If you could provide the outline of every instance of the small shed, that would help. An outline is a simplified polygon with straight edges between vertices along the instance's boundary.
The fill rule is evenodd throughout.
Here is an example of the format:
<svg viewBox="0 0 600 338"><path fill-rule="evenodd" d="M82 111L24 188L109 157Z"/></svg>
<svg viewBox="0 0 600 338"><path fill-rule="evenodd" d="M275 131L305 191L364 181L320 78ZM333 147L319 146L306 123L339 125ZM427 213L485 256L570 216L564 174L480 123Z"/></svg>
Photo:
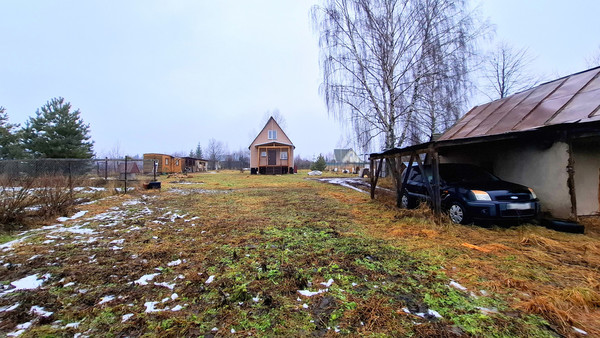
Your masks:
<svg viewBox="0 0 600 338"><path fill-rule="evenodd" d="M381 153L370 154L371 161L379 160L380 167L384 160L389 161L410 156L414 160L418 154L427 154L426 160L435 163L469 163L482 166L503 179L532 187L540 200L543 211L551 217L574 220L581 216L600 215L600 66L554 80L504 98L474 107L452 127L437 140L411 147L391 149ZM403 189L399 183L398 194Z"/></svg>
<svg viewBox="0 0 600 338"><path fill-rule="evenodd" d="M124 161L123 163L118 163L118 168L120 179L123 180L126 178L129 180L133 180L136 179L136 174L142 173L141 172L138 165L135 161L132 160L127 162L127 166Z"/></svg>

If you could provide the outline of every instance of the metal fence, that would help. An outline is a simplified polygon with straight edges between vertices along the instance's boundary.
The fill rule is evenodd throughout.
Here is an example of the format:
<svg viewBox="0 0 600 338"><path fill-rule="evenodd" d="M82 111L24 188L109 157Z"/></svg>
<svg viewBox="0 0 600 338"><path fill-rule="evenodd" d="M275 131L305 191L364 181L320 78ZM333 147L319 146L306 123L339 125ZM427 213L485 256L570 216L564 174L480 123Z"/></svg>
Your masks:
<svg viewBox="0 0 600 338"><path fill-rule="evenodd" d="M29 159L25 160L0 160L0 175L4 177L14 178L25 177L62 176L83 177L81 176L94 177L108 179L125 179L132 180L141 175L153 175L153 170L155 161L151 160L125 159ZM147 173L143 172L146 167Z"/></svg>

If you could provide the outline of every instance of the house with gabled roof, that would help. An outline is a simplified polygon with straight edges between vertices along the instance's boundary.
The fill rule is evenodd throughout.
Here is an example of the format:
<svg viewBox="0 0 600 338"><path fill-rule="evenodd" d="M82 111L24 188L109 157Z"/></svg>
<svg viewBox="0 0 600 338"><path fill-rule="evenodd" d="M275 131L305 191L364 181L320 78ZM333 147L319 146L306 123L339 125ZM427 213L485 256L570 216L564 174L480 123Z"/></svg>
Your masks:
<svg viewBox="0 0 600 338"><path fill-rule="evenodd" d="M285 174L294 172L293 156L295 147L291 141L273 117L270 117L266 124L261 131L256 137L249 147L250 153L250 160L251 174Z"/></svg>
<svg viewBox="0 0 600 338"><path fill-rule="evenodd" d="M371 161L407 157L413 158L419 154L427 154L428 159L440 163L471 163L485 168L503 179L532 187L540 200L542 210L553 218L576 220L581 216L600 215L600 66L542 84L507 97L474 107L437 140L414 146L390 149L370 156ZM401 197L401 186L397 193Z"/></svg>

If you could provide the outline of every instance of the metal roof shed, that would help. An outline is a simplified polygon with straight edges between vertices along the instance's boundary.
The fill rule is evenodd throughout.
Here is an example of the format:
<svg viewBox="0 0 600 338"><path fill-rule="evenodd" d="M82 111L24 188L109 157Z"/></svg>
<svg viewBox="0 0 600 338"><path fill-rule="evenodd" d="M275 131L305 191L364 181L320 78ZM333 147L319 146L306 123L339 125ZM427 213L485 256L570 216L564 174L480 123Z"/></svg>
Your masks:
<svg viewBox="0 0 600 338"><path fill-rule="evenodd" d="M545 83L505 98L474 107L467 114L435 141L410 147L392 149L384 152L371 154L371 160L391 159L421 153L429 153L428 160L437 159L441 162L463 162L476 164L485 167L504 179L532 186L539 196L544 210L553 217L576 220L578 216L600 214L600 66ZM398 193L402 190L399 184Z"/></svg>

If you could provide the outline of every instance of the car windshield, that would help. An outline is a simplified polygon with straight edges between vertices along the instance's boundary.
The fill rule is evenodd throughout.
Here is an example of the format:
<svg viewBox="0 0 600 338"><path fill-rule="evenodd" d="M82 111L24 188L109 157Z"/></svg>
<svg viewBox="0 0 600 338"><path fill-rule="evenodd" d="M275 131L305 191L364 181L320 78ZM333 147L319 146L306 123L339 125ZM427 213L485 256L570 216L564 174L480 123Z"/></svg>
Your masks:
<svg viewBox="0 0 600 338"><path fill-rule="evenodd" d="M449 182L469 182L492 181L497 181L500 179L495 176L481 168L476 166L471 165L449 164L441 164L440 167L440 176L444 181Z"/></svg>

